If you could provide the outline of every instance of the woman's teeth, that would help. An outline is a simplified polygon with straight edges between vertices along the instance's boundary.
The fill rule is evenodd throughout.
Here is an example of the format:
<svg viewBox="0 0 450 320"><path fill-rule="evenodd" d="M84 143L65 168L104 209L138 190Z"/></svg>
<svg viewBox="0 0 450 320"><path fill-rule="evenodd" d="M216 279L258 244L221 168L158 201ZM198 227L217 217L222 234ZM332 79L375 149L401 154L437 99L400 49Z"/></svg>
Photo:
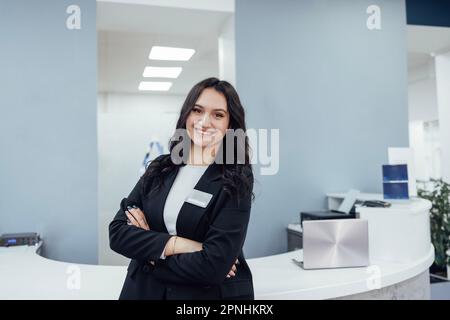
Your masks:
<svg viewBox="0 0 450 320"><path fill-rule="evenodd" d="M199 134L206 136L210 136L214 134L215 132L215 130L203 130L196 128L195 127L195 131Z"/></svg>

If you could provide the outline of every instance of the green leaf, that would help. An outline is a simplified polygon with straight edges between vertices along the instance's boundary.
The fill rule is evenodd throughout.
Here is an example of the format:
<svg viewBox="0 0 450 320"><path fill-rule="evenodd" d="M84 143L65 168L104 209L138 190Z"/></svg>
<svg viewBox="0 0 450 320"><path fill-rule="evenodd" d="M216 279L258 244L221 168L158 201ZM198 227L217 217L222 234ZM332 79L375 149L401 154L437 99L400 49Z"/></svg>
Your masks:
<svg viewBox="0 0 450 320"><path fill-rule="evenodd" d="M446 265L450 265L450 257L445 253L450 247L450 184L449 184L441 179L431 179L433 190L430 192L424 189L419 188L418 193L419 197L430 201L432 205L430 212L430 229L432 242L435 248L435 264L441 267L445 267Z"/></svg>

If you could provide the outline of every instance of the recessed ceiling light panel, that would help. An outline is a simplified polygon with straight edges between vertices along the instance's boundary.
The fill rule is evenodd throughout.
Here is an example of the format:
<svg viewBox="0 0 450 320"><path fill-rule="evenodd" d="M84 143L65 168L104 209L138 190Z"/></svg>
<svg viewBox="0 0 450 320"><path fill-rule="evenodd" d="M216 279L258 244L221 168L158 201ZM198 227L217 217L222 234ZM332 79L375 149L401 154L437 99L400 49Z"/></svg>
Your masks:
<svg viewBox="0 0 450 320"><path fill-rule="evenodd" d="M180 74L183 68L179 67L159 67L147 66L144 71L142 76L146 78L150 77L171 78L177 78Z"/></svg>
<svg viewBox="0 0 450 320"><path fill-rule="evenodd" d="M149 59L154 60L161 60L184 61L188 61L196 51L193 49L181 48L171 47L153 46L149 55Z"/></svg>
<svg viewBox="0 0 450 320"><path fill-rule="evenodd" d="M172 85L172 82L153 82L141 81L139 85L139 91L168 91Z"/></svg>

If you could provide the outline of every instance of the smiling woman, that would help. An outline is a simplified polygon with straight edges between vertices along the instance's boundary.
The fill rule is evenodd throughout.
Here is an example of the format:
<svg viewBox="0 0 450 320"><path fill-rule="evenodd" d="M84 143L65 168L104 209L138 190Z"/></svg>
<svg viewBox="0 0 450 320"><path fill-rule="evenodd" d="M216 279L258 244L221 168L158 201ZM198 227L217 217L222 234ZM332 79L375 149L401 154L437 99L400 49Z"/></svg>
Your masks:
<svg viewBox="0 0 450 320"><path fill-rule="evenodd" d="M230 123L229 116L227 109L227 102L224 95L212 88L205 88L192 109L186 121L186 127L189 137L193 142L191 145L191 151L189 154L190 162L201 164L207 163L211 161L211 157L215 156L218 144L220 143L225 135Z"/></svg>
<svg viewBox="0 0 450 320"><path fill-rule="evenodd" d="M230 145L226 134L229 129L246 131L244 110L236 91L228 82L209 77L195 85L190 91L182 107L175 131L185 131L184 139L172 139L169 146L170 154L160 156L152 162L128 197L123 199L118 212L109 227L111 249L131 259L120 299L254 299L252 275L242 252L248 225L253 195L253 176L249 156L248 139L244 138L244 143L235 143L234 135ZM178 152L178 146L187 143L189 147ZM243 154L244 161L238 161L238 154ZM226 165L216 160L227 158ZM175 161L180 156L186 161Z"/></svg>

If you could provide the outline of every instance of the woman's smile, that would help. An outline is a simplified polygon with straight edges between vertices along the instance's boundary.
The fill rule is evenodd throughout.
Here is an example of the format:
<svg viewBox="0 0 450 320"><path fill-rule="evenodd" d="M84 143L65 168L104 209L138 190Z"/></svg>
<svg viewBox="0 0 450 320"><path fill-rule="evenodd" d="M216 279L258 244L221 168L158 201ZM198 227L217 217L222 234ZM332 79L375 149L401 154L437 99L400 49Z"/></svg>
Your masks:
<svg viewBox="0 0 450 320"><path fill-rule="evenodd" d="M202 127L198 126L196 126L195 125L194 130L196 133L205 137L211 137L217 133L217 129L211 128L206 129Z"/></svg>

